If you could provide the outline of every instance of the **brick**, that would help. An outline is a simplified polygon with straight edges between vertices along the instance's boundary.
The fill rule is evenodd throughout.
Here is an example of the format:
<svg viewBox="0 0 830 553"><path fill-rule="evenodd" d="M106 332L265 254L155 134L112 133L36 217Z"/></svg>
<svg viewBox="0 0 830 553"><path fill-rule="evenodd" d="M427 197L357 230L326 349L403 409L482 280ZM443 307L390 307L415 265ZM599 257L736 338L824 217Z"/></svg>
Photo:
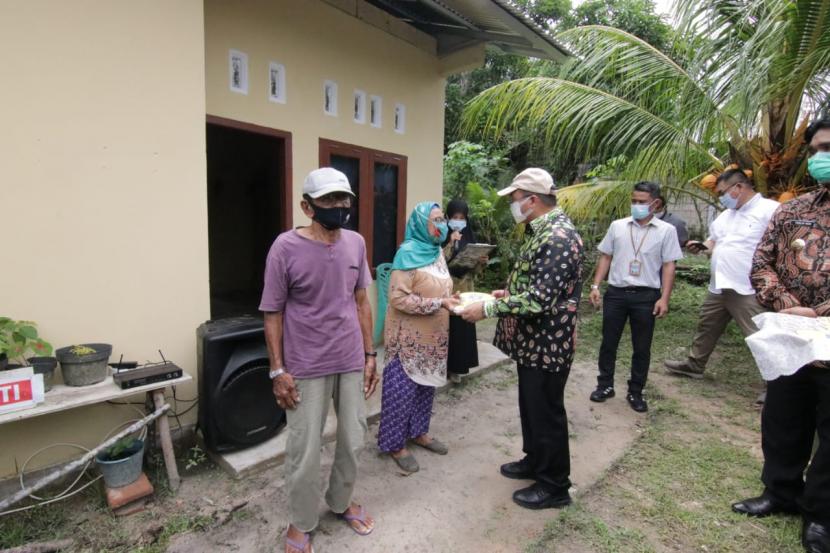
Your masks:
<svg viewBox="0 0 830 553"><path fill-rule="evenodd" d="M131 502L144 498L153 494L154 489L146 475L142 472L138 480L128 485L117 488L113 488L105 487L107 502L111 509L115 510Z"/></svg>

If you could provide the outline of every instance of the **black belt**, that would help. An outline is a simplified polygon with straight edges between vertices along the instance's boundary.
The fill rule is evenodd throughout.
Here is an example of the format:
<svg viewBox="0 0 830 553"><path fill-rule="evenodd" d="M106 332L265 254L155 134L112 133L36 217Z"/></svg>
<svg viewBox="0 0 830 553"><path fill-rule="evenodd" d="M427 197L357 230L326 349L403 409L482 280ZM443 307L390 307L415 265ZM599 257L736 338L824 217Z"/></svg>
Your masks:
<svg viewBox="0 0 830 553"><path fill-rule="evenodd" d="M609 288L621 291L628 292L637 292L646 291L659 292L660 290L659 288L655 288L644 286L636 286L620 287L609 285Z"/></svg>

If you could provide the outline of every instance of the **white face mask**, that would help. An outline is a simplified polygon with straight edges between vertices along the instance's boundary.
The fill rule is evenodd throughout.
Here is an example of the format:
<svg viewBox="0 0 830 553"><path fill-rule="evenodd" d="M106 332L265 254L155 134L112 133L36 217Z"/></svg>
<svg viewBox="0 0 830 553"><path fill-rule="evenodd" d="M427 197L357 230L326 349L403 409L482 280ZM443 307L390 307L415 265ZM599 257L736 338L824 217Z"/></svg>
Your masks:
<svg viewBox="0 0 830 553"><path fill-rule="evenodd" d="M523 213L522 206L531 196L510 203L510 207L511 213L516 223L519 224L523 223L527 218L527 214Z"/></svg>

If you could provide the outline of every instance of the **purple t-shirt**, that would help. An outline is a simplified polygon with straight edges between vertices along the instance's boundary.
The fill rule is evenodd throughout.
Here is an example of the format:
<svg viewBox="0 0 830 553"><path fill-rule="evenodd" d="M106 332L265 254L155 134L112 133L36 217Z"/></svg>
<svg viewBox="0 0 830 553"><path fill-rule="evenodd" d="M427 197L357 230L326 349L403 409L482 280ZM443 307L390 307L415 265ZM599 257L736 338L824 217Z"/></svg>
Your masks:
<svg viewBox="0 0 830 553"><path fill-rule="evenodd" d="M283 359L287 372L299 379L315 378L332 374L363 370L365 358L364 348L355 299L355 291L369 287L372 281L366 258L365 240L358 233L344 229L335 244L328 244L302 237L295 229L280 234L274 242L267 257L262 298L259 309L264 312L282 312L284 316L283 343Z"/></svg>

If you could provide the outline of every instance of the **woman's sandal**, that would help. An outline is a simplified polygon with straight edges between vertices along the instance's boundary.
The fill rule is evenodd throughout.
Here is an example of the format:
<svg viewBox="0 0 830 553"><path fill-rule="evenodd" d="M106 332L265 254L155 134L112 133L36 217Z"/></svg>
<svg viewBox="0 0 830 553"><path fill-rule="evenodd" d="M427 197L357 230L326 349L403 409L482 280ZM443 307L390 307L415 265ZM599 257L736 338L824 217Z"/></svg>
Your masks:
<svg viewBox="0 0 830 553"><path fill-rule="evenodd" d="M428 443L424 444L417 442L419 441L412 440L412 443L427 450L440 455L444 455L448 454L448 448L445 444L434 438L432 438Z"/></svg>
<svg viewBox="0 0 830 553"><path fill-rule="evenodd" d="M353 531L359 535L364 536L369 535L374 529L374 525L370 526L367 521L367 514L363 506L359 506L359 511L357 515L352 515L348 513L348 509L346 512L337 515L344 520ZM359 529L353 522L355 521L361 523L363 530Z"/></svg>
<svg viewBox="0 0 830 553"><path fill-rule="evenodd" d="M307 533L303 534L304 537L302 542L296 541L288 537L288 532L286 529L286 535L285 537L287 546L303 553L306 553L306 549L310 544L310 535ZM313 545L311 545L310 550L311 553L314 553Z"/></svg>

